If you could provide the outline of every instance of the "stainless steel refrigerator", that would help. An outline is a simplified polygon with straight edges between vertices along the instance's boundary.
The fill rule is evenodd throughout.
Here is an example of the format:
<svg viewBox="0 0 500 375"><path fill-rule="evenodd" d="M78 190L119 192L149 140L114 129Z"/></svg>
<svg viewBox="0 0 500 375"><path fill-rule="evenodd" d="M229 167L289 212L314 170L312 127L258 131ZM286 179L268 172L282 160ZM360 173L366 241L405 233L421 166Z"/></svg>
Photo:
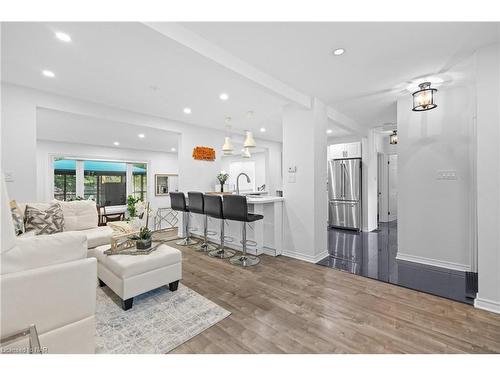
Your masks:
<svg viewBox="0 0 500 375"><path fill-rule="evenodd" d="M352 159L333 159L328 162L328 182L329 204L329 226L357 230L361 229L361 158L354 158Z"/></svg>

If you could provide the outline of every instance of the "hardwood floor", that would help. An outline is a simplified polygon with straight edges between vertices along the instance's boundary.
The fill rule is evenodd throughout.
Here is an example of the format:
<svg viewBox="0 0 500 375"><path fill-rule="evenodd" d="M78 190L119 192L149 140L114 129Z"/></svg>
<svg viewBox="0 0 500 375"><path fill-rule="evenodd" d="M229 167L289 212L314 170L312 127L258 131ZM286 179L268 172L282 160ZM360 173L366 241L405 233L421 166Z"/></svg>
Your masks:
<svg viewBox="0 0 500 375"><path fill-rule="evenodd" d="M211 258L206 255L170 242L169 245L180 249L183 254L183 284L232 312L230 316L174 350L172 353L493 353L500 353L500 316L464 304L286 257L262 256L259 266L244 269L233 266L227 261Z"/></svg>

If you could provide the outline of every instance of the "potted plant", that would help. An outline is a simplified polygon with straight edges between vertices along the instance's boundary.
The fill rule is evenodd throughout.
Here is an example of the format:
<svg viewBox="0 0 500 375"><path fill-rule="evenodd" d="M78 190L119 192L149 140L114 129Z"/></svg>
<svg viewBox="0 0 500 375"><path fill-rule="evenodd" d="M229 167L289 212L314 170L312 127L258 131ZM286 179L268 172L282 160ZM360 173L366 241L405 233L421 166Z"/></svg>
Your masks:
<svg viewBox="0 0 500 375"><path fill-rule="evenodd" d="M224 185L227 180L229 176L225 171L221 171L217 176L217 178L220 184L221 188L220 188L222 193L224 190Z"/></svg>
<svg viewBox="0 0 500 375"><path fill-rule="evenodd" d="M136 198L131 195L129 195L127 199L127 209L130 217L132 218L137 216L136 209L136 204L141 200L138 198Z"/></svg>
<svg viewBox="0 0 500 375"><path fill-rule="evenodd" d="M152 244L152 231L150 230L146 227L142 227L137 235L131 236L130 239L135 241L136 243L136 248L139 250L146 250L150 248Z"/></svg>

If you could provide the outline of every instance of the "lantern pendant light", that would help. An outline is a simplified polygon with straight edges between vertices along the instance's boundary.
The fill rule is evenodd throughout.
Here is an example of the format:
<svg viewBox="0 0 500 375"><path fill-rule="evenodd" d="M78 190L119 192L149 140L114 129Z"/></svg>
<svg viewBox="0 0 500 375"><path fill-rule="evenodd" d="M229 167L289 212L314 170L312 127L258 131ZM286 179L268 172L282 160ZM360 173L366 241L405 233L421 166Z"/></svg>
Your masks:
<svg viewBox="0 0 500 375"><path fill-rule="evenodd" d="M431 82L424 82L419 85L420 89L412 94L413 96L413 106L412 111L426 111L437 107L434 101L435 99L435 94L437 91L437 89L431 88Z"/></svg>
<svg viewBox="0 0 500 375"><path fill-rule="evenodd" d="M389 138L391 146L392 145L394 145L398 143L398 141L397 130L394 130L392 134L391 134Z"/></svg>

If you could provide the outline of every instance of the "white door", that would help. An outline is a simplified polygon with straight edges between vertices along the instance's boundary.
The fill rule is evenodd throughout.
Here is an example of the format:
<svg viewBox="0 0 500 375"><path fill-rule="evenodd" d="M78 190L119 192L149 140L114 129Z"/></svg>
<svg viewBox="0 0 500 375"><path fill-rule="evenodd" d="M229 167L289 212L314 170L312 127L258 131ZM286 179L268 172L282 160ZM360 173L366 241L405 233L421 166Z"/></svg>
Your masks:
<svg viewBox="0 0 500 375"><path fill-rule="evenodd" d="M397 163L398 159L396 154L391 154L393 155L389 155L388 174L388 192L389 220L392 221L397 219Z"/></svg>

